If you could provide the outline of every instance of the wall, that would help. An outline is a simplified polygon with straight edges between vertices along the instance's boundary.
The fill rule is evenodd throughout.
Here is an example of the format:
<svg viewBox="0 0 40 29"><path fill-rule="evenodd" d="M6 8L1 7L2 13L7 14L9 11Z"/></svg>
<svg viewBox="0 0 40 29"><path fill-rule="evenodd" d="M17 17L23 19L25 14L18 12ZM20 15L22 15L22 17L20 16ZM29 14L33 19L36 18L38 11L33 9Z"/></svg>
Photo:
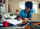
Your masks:
<svg viewBox="0 0 40 29"><path fill-rule="evenodd" d="M17 8L18 8L18 0L8 0L8 4L10 5L10 10L14 13L15 13Z"/></svg>

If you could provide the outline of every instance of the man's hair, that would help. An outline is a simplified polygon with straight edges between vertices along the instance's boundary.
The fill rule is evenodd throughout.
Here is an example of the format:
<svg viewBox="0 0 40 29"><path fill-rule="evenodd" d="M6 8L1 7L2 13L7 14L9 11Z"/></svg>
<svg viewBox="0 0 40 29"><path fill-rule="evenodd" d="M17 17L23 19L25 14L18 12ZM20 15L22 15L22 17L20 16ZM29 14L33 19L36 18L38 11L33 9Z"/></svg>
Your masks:
<svg viewBox="0 0 40 29"><path fill-rule="evenodd" d="M32 7L33 3L29 1L28 1L26 2L25 3L25 7L32 9Z"/></svg>

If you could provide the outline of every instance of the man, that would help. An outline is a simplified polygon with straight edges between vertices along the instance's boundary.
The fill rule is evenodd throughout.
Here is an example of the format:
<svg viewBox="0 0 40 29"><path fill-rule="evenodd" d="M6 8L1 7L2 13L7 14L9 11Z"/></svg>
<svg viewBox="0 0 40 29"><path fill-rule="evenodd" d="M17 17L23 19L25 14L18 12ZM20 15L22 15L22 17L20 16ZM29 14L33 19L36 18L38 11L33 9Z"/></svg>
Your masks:
<svg viewBox="0 0 40 29"><path fill-rule="evenodd" d="M31 20L33 11L32 8L32 4L33 6L32 2L28 2L30 1L26 2L25 3L25 10L21 10L19 14L20 17L21 15L21 17L26 19Z"/></svg>

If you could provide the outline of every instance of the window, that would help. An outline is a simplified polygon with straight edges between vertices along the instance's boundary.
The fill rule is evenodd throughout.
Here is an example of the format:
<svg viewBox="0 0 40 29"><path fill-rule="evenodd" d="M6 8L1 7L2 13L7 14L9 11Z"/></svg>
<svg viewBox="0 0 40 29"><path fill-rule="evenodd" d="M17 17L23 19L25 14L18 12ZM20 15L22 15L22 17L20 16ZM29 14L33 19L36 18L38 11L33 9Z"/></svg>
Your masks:
<svg viewBox="0 0 40 29"><path fill-rule="evenodd" d="M19 2L19 8L24 9L25 9L25 2Z"/></svg>

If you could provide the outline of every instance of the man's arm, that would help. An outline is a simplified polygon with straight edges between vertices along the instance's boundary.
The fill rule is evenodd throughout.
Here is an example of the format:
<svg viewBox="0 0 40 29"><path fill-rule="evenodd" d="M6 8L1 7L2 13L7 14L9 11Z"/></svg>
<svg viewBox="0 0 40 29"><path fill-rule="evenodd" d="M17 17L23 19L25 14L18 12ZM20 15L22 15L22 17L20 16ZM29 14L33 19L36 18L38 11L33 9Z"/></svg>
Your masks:
<svg viewBox="0 0 40 29"><path fill-rule="evenodd" d="M23 18L23 10L21 10L19 14L19 16Z"/></svg>

